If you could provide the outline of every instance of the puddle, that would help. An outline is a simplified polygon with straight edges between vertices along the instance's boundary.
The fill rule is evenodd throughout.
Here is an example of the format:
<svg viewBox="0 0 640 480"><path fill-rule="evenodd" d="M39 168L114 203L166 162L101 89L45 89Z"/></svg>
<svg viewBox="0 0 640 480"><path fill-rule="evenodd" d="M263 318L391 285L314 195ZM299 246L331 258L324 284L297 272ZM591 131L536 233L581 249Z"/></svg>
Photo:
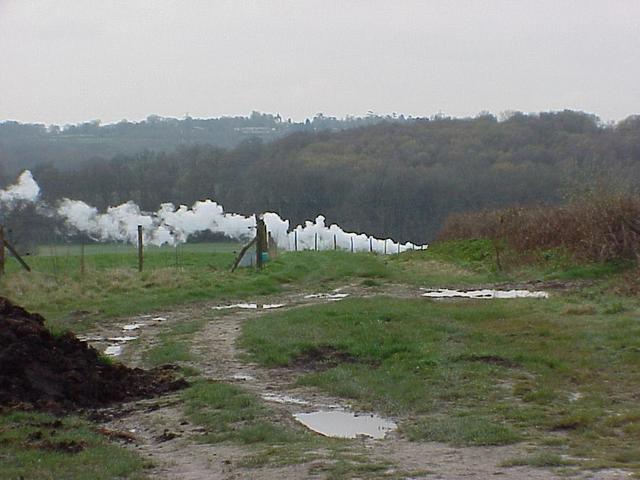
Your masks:
<svg viewBox="0 0 640 480"><path fill-rule="evenodd" d="M424 297L435 298L461 298L484 299L502 299L525 298L549 298L549 293L542 291L516 290L493 290L489 289L473 290L432 289L420 295Z"/></svg>
<svg viewBox="0 0 640 480"><path fill-rule="evenodd" d="M108 356L117 356L121 355L123 349L123 345L110 345L105 349L104 354Z"/></svg>
<svg viewBox="0 0 640 480"><path fill-rule="evenodd" d="M119 342L125 342L132 341L138 339L138 337L134 336L121 336L117 337L111 337L107 338L108 341Z"/></svg>
<svg viewBox="0 0 640 480"><path fill-rule="evenodd" d="M122 330L127 331L131 331L136 330L142 327L146 326L146 324L144 323L132 323L134 324L129 324L122 326Z"/></svg>
<svg viewBox="0 0 640 480"><path fill-rule="evenodd" d="M107 340L103 337L99 336L87 336L77 335L78 340L85 342L98 342Z"/></svg>
<svg viewBox="0 0 640 480"><path fill-rule="evenodd" d="M159 322L166 321L167 319L166 317L158 316L159 317L154 317L153 316L152 321Z"/></svg>
<svg viewBox="0 0 640 480"><path fill-rule="evenodd" d="M286 404L305 405L310 405L311 403L305 400L300 399L286 395L274 394L263 394L261 397L263 400L278 403Z"/></svg>
<svg viewBox="0 0 640 480"><path fill-rule="evenodd" d="M235 373L237 374L233 374L231 378L235 380L247 381L251 381L255 380L255 377L252 376L247 374Z"/></svg>
<svg viewBox="0 0 640 480"><path fill-rule="evenodd" d="M579 400L583 397L583 394L579 392L574 392L569 394L569 401L571 402L575 402Z"/></svg>
<svg viewBox="0 0 640 480"><path fill-rule="evenodd" d="M316 294L309 294L304 296L305 299L317 299L340 300L349 296L349 294L347 293L318 293Z"/></svg>
<svg viewBox="0 0 640 480"><path fill-rule="evenodd" d="M270 309L281 308L287 304L267 304L245 303L239 303L237 304L217 306L212 307L212 309L217 310L223 310L239 308L240 309Z"/></svg>
<svg viewBox="0 0 640 480"><path fill-rule="evenodd" d="M131 336L121 336L117 337L110 337L105 340L113 342L118 342L118 343L110 345L105 349L104 354L108 356L117 356L121 355L124 347L122 344L131 341L135 340L139 337Z"/></svg>
<svg viewBox="0 0 640 480"><path fill-rule="evenodd" d="M294 414L294 418L299 422L311 430L324 436L336 438L356 438L362 435L371 437L375 439L383 439L390 432L396 430L397 426L393 421L384 419L374 414L356 414L344 411L316 411L318 412Z"/></svg>

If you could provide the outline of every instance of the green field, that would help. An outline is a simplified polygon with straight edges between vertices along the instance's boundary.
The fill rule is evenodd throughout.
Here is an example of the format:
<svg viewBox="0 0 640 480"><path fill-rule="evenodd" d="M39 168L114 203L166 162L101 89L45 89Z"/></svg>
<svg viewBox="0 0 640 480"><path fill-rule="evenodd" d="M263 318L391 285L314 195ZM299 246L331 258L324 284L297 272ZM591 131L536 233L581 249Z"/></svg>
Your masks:
<svg viewBox="0 0 640 480"><path fill-rule="evenodd" d="M434 441L459 446L485 446L528 443L532 453L504 460L504 467L523 465L564 469L618 467L640 474L640 418L637 393L640 382L640 305L636 266L623 264L575 264L557 252L544 253L542 262L514 262L501 270L496 267L490 242L470 241L434 245L430 250L391 256L342 252L303 252L282 254L262 271L242 270L230 274L234 244L202 244L181 246L176 267L175 249L147 249L145 272L137 273L136 253L131 247L94 245L85 249L85 275L80 274L79 246L45 247L28 259L34 272L22 272L11 259L0 285L2 295L46 316L53 330L87 331L116 317L200 302L254 301L280 294L324 291L347 284L366 293L366 298L355 297L339 302L266 313L244 324L239 341L249 360L267 369L293 368L306 358L327 364L322 368L309 368L297 377L297 384L343 398L359 408L380 412L398 419L401 436L415 442ZM298 429L277 424L261 400L234 386L209 382L190 370L196 381L183 395L185 415L208 430L202 441L259 447L246 463L300 462L319 448L334 449L341 456L345 445L321 442ZM389 292L417 291L417 287L485 286L499 282L514 286L539 280L555 286L550 299L441 301L393 296ZM38 478L43 468L16 446L35 424L46 433L48 422L28 413L0 415L0 477L26 471L25 478ZM195 318L162 332L144 358L148 365L195 360L188 347L190 341L214 316ZM88 444L83 462L100 465L112 445L94 436L85 419L67 420L68 435ZM386 465L349 462L342 457L328 477L359 473L365 478L376 478ZM67 478L84 478L73 457L54 452L38 452ZM105 470L104 478L136 478L143 475L143 463L133 456Z"/></svg>
<svg viewBox="0 0 640 480"><path fill-rule="evenodd" d="M138 272L137 253L133 247L124 245L93 245L85 250L83 275L80 246L55 247L47 246L38 249L42 254L25 257L33 272L24 272L14 258L8 258L6 275L0 282L0 292L28 308L45 315L54 329L70 329L81 333L103 318L149 311L187 302L206 300L239 300L274 294L293 289L329 288L356 277L371 285L387 282L398 282L416 285L439 285L451 281L461 285L491 280L497 278L490 268L482 265L475 271L436 260L438 255L418 252L387 256L339 251L283 253L261 272L245 269L230 273L238 244L190 244L179 246L177 258L175 248L146 248L143 273Z"/></svg>
<svg viewBox="0 0 640 480"><path fill-rule="evenodd" d="M406 300L379 297L371 299L348 299L338 303L274 313L247 323L240 344L250 352L250 359L269 367L287 367L307 357L345 358L345 362L328 369L303 375L297 381L354 401L363 408L406 419L402 428L411 439L448 442L458 445L502 445L524 440L538 442L562 442L566 453L591 460L585 464L640 465L640 419L636 395L640 379L640 325L635 318L636 309L616 314L609 311L605 305L575 313L570 312L566 299L445 302L422 299Z"/></svg>

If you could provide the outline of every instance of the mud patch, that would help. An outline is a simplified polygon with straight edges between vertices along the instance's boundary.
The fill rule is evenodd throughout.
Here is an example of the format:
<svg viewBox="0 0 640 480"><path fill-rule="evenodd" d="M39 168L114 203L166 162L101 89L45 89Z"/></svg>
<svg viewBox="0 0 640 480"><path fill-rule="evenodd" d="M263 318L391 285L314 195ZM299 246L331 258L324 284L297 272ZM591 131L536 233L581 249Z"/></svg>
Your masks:
<svg viewBox="0 0 640 480"><path fill-rule="evenodd" d="M295 414L294 418L306 427L315 432L328 437L353 439L359 436L367 436L376 439L384 439L388 433L397 429L397 425L393 421L382 418L374 414L357 414L345 411L335 411L321 411Z"/></svg>
<svg viewBox="0 0 640 480"><path fill-rule="evenodd" d="M516 368L520 366L517 362L505 358L500 356L494 355L478 355L472 354L470 355L462 355L456 358L457 361L478 362L488 364L495 365L508 368Z"/></svg>
<svg viewBox="0 0 640 480"><path fill-rule="evenodd" d="M54 442L47 440L39 442L33 443L31 446L38 449L51 451L63 453L75 454L83 451L86 447L86 443L72 440L66 440Z"/></svg>
<svg viewBox="0 0 640 480"><path fill-rule="evenodd" d="M147 371L137 368L132 369L120 364L112 364L101 358L99 352L69 332L55 337L44 325L45 319L39 315L30 313L0 296L0 405L30 405L36 408L50 410L63 410L81 407L96 407L115 402L152 396L185 387L187 382L176 378L174 367L162 367Z"/></svg>
<svg viewBox="0 0 640 480"><path fill-rule="evenodd" d="M111 440L116 440L121 441L128 444L133 443L137 441L137 439L132 433L120 430L115 430L104 427L97 427L96 432L106 437Z"/></svg>
<svg viewBox="0 0 640 480"><path fill-rule="evenodd" d="M357 363L358 359L350 354L329 345L308 348L296 356L292 361L290 365L295 368L302 370L307 370L312 371L329 369L335 367L340 364L347 363Z"/></svg>

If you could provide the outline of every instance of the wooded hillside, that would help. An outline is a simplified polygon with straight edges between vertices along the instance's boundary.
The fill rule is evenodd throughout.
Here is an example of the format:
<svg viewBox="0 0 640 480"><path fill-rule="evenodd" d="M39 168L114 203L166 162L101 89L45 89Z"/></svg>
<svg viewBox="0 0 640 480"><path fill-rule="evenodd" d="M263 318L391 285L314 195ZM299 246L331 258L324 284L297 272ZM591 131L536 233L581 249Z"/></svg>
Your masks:
<svg viewBox="0 0 640 480"><path fill-rule="evenodd" d="M375 125L336 132L296 133L268 144L256 139L247 140L231 151L204 145L184 147L168 153L148 151L134 155L118 156L66 172L49 165L37 167L33 172L47 199L52 200L65 196L84 200L101 208L131 199L145 209L156 210L161 202L188 203L210 197L232 212L276 211L284 217L300 222L320 214L350 230L419 243L432 240L449 213L536 203L555 204L597 182L617 188L634 187L640 179L640 117L631 117L615 125L602 125L595 116L567 111L533 115L515 114L501 121L490 115L467 119L442 118L401 123L384 122Z"/></svg>

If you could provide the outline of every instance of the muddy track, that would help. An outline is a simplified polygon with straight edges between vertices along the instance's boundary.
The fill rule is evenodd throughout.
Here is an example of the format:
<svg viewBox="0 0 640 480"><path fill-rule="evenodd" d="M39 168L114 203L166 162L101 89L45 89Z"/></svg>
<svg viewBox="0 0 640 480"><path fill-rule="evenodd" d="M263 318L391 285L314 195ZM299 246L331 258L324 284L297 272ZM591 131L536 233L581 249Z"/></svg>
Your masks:
<svg viewBox="0 0 640 480"><path fill-rule="evenodd" d="M127 445L151 461L150 478L195 480L226 479L288 479L325 478L323 466L328 466L334 461L328 452L319 452L317 460L286 467L243 468L239 463L254 451L249 447L226 444L200 444L197 439L205 430L189 423L184 417L178 393L151 400L139 401L101 412L103 426L111 430L130 433L135 440ZM221 312L192 338L191 349L195 359L192 364L204 378L238 384L259 397L278 395L292 397L306 404L265 400L275 413L274 422L294 423L292 414L337 406L348 408L348 403L341 399L328 396L312 389L293 385L300 371L286 368L266 369L244 361L236 343L244 321L271 312L263 309L238 309ZM551 470L526 467L503 468L499 466L505 459L526 455L530 445L522 444L503 447L479 447L457 448L434 442L409 442L395 431L382 440L360 438L349 443L347 448L355 454L364 455L370 462L387 462L394 465L379 478L484 479L494 477L516 479L548 479L563 478ZM159 313L151 317L135 317L124 319L114 326L94 333L101 336L114 335L122 324L147 321L148 325L136 332L140 339L125 346L121 360L130 365L142 366L142 353L156 343L158 334L173 322L201 318L210 318L214 304L197 304ZM362 297L382 294L402 298L416 298L420 291L397 287L366 289L348 285L340 291ZM332 301L325 298L305 298L304 293L261 299L268 304L287 304L279 309L303 308L310 305ZM576 474L571 478L628 479L626 472L609 470ZM164 320L149 321L157 316Z"/></svg>

